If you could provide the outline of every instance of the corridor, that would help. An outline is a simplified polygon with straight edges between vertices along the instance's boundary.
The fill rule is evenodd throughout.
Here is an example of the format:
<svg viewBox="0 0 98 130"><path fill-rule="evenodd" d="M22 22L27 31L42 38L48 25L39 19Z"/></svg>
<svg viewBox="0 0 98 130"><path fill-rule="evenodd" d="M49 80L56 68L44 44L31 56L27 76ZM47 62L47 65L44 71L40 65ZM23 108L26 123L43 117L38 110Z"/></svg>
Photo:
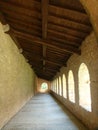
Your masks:
<svg viewBox="0 0 98 130"><path fill-rule="evenodd" d="M8 122L8 124L3 127L2 130L87 130L77 119L66 110L65 109L61 104L54 99L51 95L47 94L38 94L32 98L20 111L20 112L15 115L12 119L12 120Z"/></svg>

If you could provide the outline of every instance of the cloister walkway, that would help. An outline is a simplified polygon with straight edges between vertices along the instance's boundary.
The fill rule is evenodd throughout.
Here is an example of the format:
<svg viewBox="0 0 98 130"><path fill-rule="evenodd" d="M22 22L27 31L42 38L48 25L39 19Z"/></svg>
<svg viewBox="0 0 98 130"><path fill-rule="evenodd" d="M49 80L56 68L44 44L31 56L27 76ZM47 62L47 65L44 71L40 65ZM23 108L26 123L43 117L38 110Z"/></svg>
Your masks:
<svg viewBox="0 0 98 130"><path fill-rule="evenodd" d="M5 125L6 126L1 129L3 130L87 130L76 118L58 102L50 95L48 94L39 94L35 96L34 96L14 117Z"/></svg>

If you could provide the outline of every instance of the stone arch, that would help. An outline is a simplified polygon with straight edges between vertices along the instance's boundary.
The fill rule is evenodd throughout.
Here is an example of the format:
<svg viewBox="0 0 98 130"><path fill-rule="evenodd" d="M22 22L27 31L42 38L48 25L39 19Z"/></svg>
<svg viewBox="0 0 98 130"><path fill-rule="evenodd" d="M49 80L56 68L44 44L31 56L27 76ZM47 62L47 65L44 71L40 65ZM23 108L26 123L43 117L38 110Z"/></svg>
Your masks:
<svg viewBox="0 0 98 130"><path fill-rule="evenodd" d="M68 77L68 93L69 99L70 101L75 103L75 86L74 83L75 85L74 80L74 76L72 70L69 70Z"/></svg>
<svg viewBox="0 0 98 130"><path fill-rule="evenodd" d="M61 97L62 93L62 87L61 80L61 76L59 76L59 94Z"/></svg>
<svg viewBox="0 0 98 130"><path fill-rule="evenodd" d="M67 98L67 91L66 88L67 90L66 85L66 77L64 73L62 76L62 78L63 90L63 97L66 98Z"/></svg>
<svg viewBox="0 0 98 130"><path fill-rule="evenodd" d="M79 86L79 105L86 109L86 110L91 111L91 99L90 84L90 76L88 68L85 63L82 63L79 68L78 72Z"/></svg>

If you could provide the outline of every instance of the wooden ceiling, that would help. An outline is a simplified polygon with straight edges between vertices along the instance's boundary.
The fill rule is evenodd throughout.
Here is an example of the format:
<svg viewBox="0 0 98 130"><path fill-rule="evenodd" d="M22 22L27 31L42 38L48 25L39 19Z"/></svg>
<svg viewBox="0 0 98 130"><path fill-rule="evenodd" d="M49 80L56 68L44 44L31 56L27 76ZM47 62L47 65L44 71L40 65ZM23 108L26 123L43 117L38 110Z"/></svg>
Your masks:
<svg viewBox="0 0 98 130"><path fill-rule="evenodd" d="M80 55L81 53L80 47L82 42L89 33L91 32L92 28L89 18L84 9L80 3L79 0L0 0L0 11L2 15L6 21L10 26L11 27L10 34L14 39L19 46L19 48L23 48L23 54L28 60L38 77L48 80L52 80L58 71L59 72L61 67L66 65L69 58L73 53Z"/></svg>

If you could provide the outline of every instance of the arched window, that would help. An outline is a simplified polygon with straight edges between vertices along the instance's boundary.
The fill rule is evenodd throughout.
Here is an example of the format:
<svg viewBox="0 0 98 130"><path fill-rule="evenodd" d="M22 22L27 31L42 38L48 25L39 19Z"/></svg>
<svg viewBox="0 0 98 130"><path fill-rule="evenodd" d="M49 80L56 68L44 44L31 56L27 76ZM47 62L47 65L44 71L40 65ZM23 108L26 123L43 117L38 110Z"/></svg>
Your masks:
<svg viewBox="0 0 98 130"><path fill-rule="evenodd" d="M54 92L56 92L56 80L54 80Z"/></svg>
<svg viewBox="0 0 98 130"><path fill-rule="evenodd" d="M79 82L79 105L86 109L86 110L91 111L91 99L90 84L90 77L89 72L87 67L83 62L80 66L78 74Z"/></svg>
<svg viewBox="0 0 98 130"><path fill-rule="evenodd" d="M46 92L48 89L48 84L45 82L41 84L41 92Z"/></svg>
<svg viewBox="0 0 98 130"><path fill-rule="evenodd" d="M75 94L74 81L73 73L70 69L68 76L68 88L69 100L73 102L75 102Z"/></svg>
<svg viewBox="0 0 98 130"><path fill-rule="evenodd" d="M57 95L58 93L58 77L56 81L57 82L56 86L57 84Z"/></svg>
<svg viewBox="0 0 98 130"><path fill-rule="evenodd" d="M53 90L53 82L51 82L51 90Z"/></svg>
<svg viewBox="0 0 98 130"><path fill-rule="evenodd" d="M62 91L61 82L61 77L59 77L59 95L61 96L62 95Z"/></svg>
<svg viewBox="0 0 98 130"><path fill-rule="evenodd" d="M63 82L63 97L66 98L67 98L67 94L66 87L66 78L64 73L62 78Z"/></svg>

